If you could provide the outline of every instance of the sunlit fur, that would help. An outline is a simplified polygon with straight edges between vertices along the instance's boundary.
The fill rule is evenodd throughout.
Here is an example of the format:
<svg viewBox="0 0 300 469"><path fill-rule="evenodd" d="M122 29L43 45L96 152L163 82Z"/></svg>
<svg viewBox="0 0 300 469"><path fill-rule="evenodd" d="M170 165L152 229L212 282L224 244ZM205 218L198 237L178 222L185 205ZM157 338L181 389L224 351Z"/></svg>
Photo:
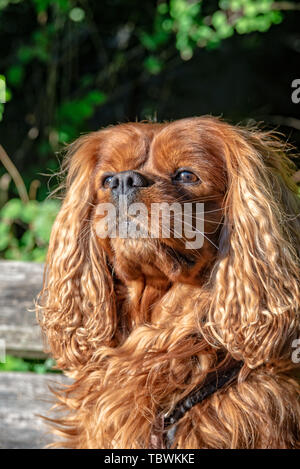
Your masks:
<svg viewBox="0 0 300 469"><path fill-rule="evenodd" d="M299 365L292 362L292 341L299 337L299 245L300 237L299 202L291 176L295 169L286 155L287 146L269 132L234 127L212 117L201 117L161 124L143 123L122 124L83 136L70 146L65 165L67 172L64 201L52 231L46 266L45 284L39 299L38 317L52 355L61 369L74 378L74 384L55 392L62 416L51 424L63 438L62 445L71 448L149 448L151 435L160 415L168 413L178 401L203 381L209 372L221 366L231 366L235 359L244 363L236 381L220 390L185 414L178 424L173 446L180 448L298 448L300 443ZM133 169L157 176L158 182L143 191L142 200L146 203L177 200L165 169L177 158L183 158L200 168L202 182L197 197L205 202L215 199L215 217L210 219L216 228L196 255L194 267L183 266L165 250L160 240L123 241L99 240L95 232L95 205L109 196L99 188L100 173L110 165L115 172ZM196 198L195 191L185 200Z"/></svg>

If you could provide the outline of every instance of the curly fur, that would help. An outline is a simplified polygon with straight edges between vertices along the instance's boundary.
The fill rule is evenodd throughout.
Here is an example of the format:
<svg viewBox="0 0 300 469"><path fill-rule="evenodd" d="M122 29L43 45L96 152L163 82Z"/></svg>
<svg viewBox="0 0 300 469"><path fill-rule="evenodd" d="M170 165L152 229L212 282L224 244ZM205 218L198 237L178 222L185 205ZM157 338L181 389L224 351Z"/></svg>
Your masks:
<svg viewBox="0 0 300 469"><path fill-rule="evenodd" d="M39 299L38 316L50 351L58 366L74 378L74 383L66 388L54 391L59 405L66 415L51 423L64 439L62 445L72 448L147 448L158 416L170 412L176 403L204 381L209 372L236 360L244 362L238 379L187 412L177 425L174 448L300 448L300 413L298 369L291 359L292 341L299 336L299 244L300 239L299 200L296 196L297 188L291 177L295 168L286 155L287 146L273 133L232 126L211 117L200 117L161 124L141 123L122 124L83 136L70 146L65 164L67 171L65 199L52 231L46 266L45 283ZM184 158L192 165L200 165L203 181L201 193L183 194L185 200L202 200L208 203L209 223L212 228L200 253L194 253L193 266L167 252L161 240L151 240L135 246L120 240L98 240L95 231L95 205L105 197L99 188L100 175L109 165L116 172L135 168L157 176L158 182L143 192L144 202L178 200L163 171L177 158ZM184 254L180 246L170 246Z"/></svg>

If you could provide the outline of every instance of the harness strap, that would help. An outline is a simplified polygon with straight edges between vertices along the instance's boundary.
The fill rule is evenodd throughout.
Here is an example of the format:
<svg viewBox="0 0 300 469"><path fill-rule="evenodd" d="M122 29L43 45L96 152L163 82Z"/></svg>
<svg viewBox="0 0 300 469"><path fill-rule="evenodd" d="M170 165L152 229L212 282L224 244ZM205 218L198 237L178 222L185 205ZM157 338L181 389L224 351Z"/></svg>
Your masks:
<svg viewBox="0 0 300 469"><path fill-rule="evenodd" d="M244 363L240 362L233 367L222 371L217 370L209 375L201 387L197 386L190 394L178 402L169 416L159 416L150 438L151 445L151 449L159 449L170 448L172 445L175 437L176 429L176 423L194 406L202 402L227 384L235 379Z"/></svg>

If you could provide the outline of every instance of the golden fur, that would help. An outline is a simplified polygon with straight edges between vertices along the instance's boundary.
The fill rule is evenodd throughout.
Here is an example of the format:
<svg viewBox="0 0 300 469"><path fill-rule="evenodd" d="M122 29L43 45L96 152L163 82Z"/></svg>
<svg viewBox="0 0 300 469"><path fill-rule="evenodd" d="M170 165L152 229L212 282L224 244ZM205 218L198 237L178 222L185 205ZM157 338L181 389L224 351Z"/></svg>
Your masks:
<svg viewBox="0 0 300 469"><path fill-rule="evenodd" d="M291 177L294 167L286 155L286 146L272 133L232 126L212 117L200 117L161 124L143 123L125 123L83 136L70 146L65 165L67 171L65 199L52 231L46 266L45 284L40 296L38 311L39 321L48 341L48 347L58 366L74 378L74 384L55 392L64 416L52 424L64 438L63 445L72 448L149 448L152 430L159 416L170 412L178 401L204 381L209 372L236 360L244 362L237 381L223 388L193 408L179 421L173 446L180 448L300 448L300 415L299 386L296 376L300 366L292 362L292 341L299 337L299 243L300 239L299 200L296 196L296 186ZM185 251L180 239L99 239L95 231L97 203L110 201L109 191L101 188L101 179L106 171L136 170L155 179L154 184L139 191L139 200L150 206L151 202L198 201L205 203L205 243L199 251ZM169 176L177 167L193 167L201 177L201 184L185 188L174 187Z"/></svg>

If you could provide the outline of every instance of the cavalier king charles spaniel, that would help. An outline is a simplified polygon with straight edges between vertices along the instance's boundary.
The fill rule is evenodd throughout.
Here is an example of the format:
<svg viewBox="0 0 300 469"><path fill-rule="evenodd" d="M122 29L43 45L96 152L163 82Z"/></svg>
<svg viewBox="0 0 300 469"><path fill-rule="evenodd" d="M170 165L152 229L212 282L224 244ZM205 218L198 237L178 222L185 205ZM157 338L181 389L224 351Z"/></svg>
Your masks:
<svg viewBox="0 0 300 469"><path fill-rule="evenodd" d="M64 201L53 227L47 259L44 286L39 298L38 317L47 342L47 349L57 362L57 366L74 379L70 385L54 391L61 415L52 421L53 430L64 437L62 446L73 448L300 448L299 355L300 336L299 315L299 252L300 226L297 187L292 177L295 167L286 155L287 147L274 133L232 126L213 117L194 117L166 123L124 123L82 136L70 146L65 161L66 176Z"/></svg>

